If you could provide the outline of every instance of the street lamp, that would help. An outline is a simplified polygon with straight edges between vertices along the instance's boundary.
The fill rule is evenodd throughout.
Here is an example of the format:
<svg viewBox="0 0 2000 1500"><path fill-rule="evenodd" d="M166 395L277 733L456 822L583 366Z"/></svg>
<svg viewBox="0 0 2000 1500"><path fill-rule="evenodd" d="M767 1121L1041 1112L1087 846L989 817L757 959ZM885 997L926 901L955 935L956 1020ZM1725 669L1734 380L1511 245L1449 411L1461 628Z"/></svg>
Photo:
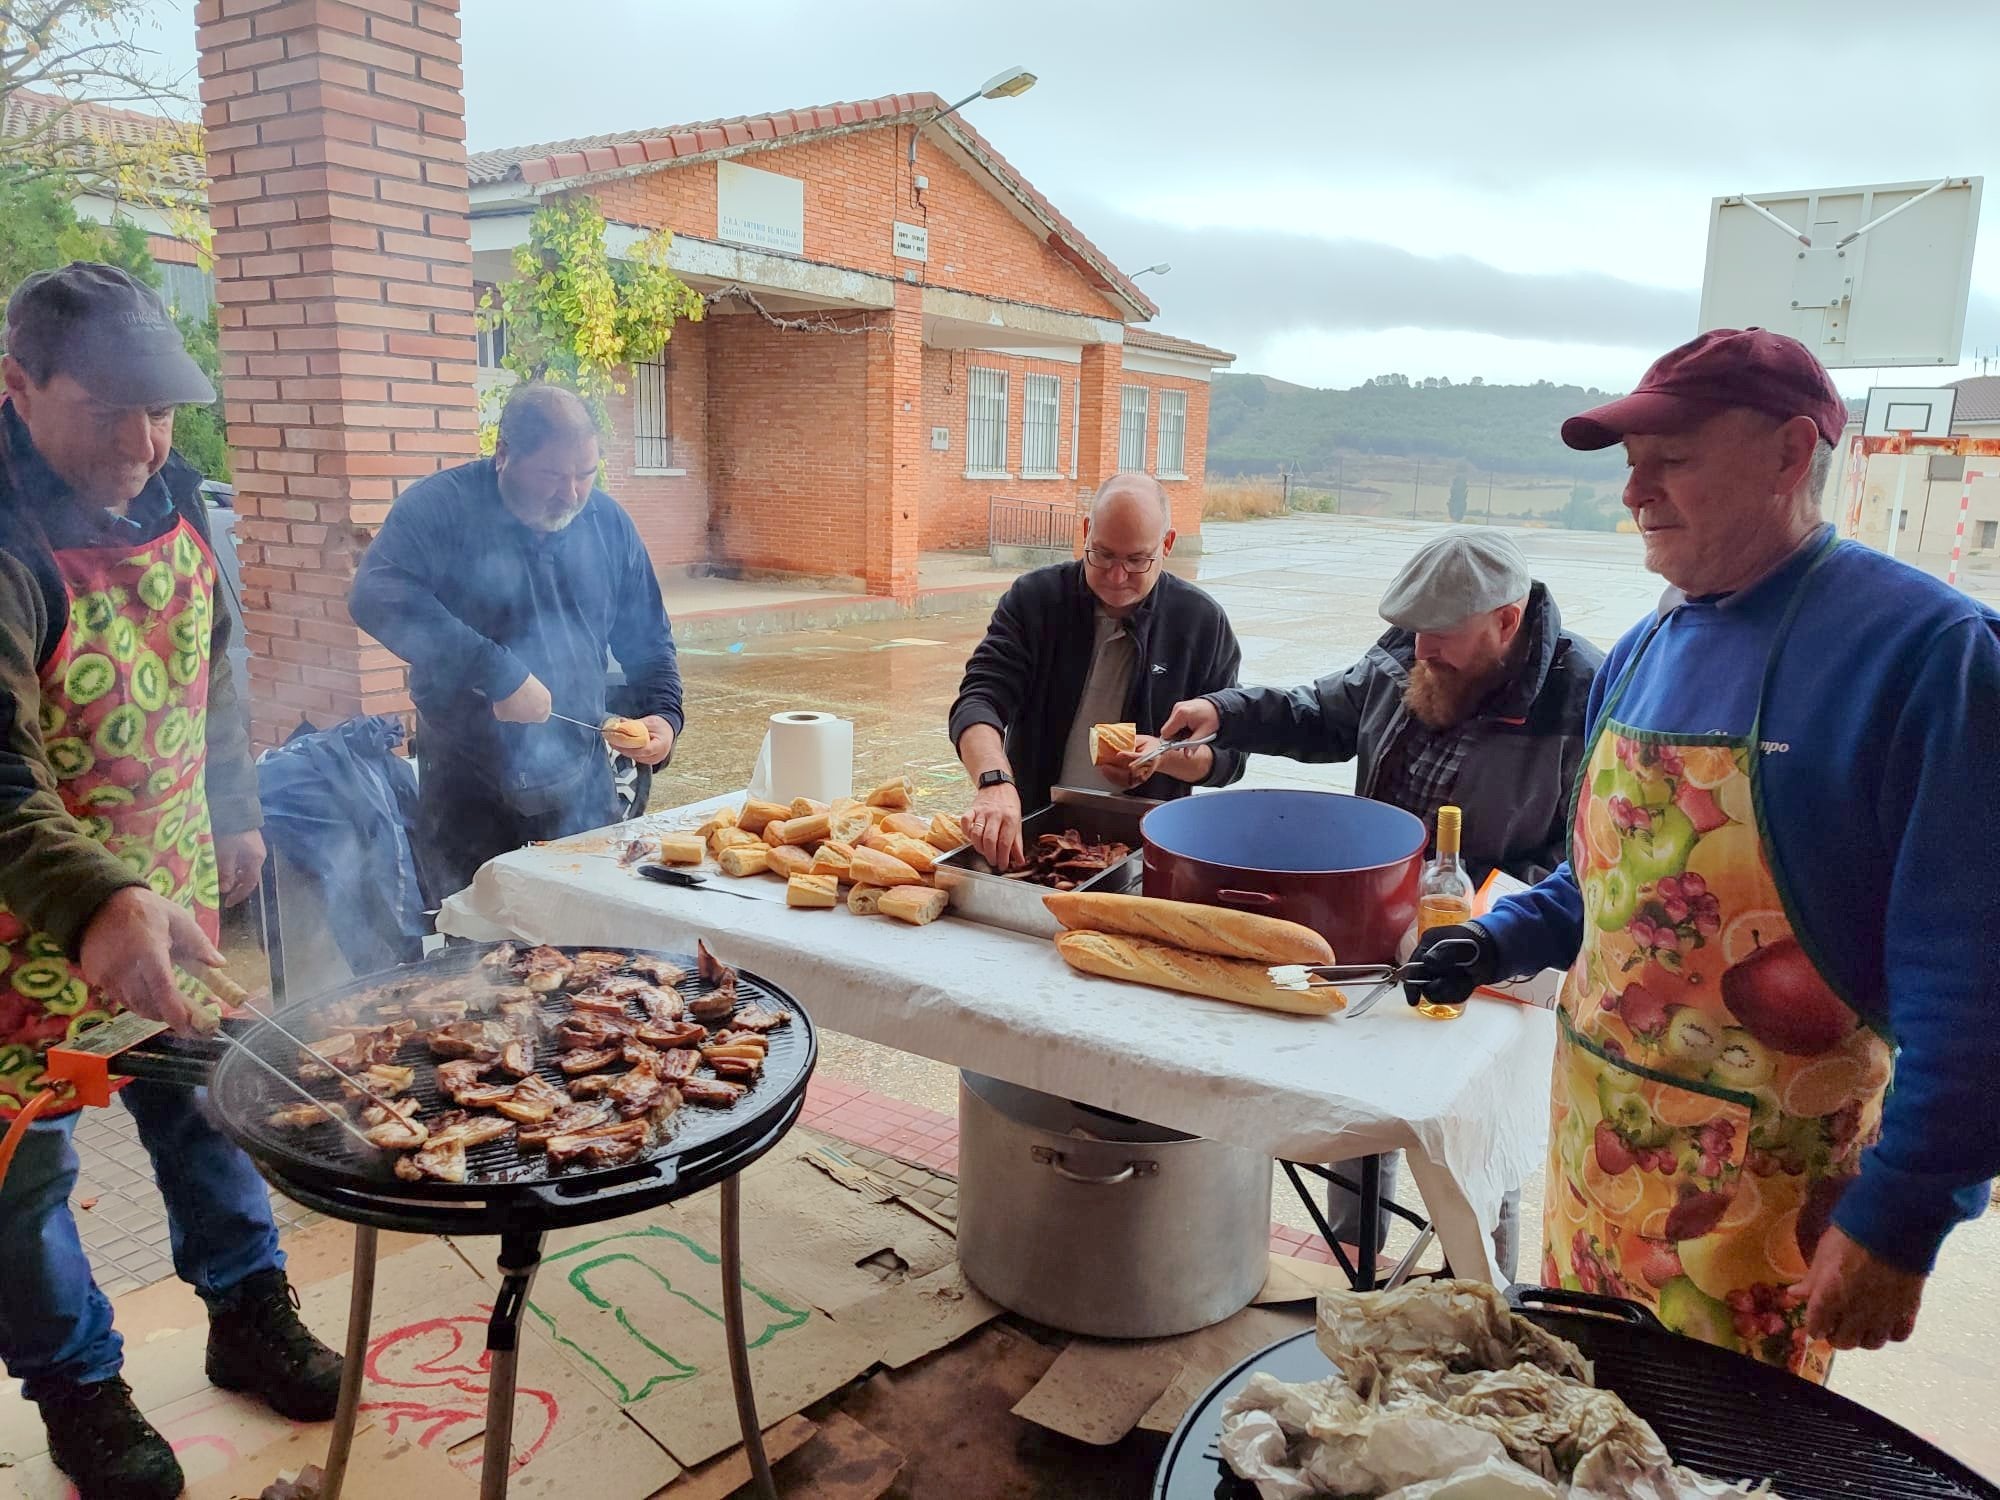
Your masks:
<svg viewBox="0 0 2000 1500"><path fill-rule="evenodd" d="M1000 99L1018 96L1034 86L1038 76L1023 67L1014 67L1005 70L991 78L975 92L937 112L925 124L933 123L958 111L965 105L980 99ZM913 170L916 163L917 138L922 126L912 132L909 148L909 164Z"/></svg>
<svg viewBox="0 0 2000 1500"><path fill-rule="evenodd" d="M1167 274L1171 269L1170 264L1162 262L1131 273L1132 277L1147 274Z"/></svg>

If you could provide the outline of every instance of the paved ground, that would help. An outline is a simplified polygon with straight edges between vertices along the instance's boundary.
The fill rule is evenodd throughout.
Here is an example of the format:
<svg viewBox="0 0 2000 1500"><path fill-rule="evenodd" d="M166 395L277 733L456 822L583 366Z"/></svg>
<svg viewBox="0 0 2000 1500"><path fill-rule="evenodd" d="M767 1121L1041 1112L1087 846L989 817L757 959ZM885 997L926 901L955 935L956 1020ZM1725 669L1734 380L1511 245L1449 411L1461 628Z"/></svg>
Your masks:
<svg viewBox="0 0 2000 1500"><path fill-rule="evenodd" d="M656 783L656 806L679 804L744 786L769 714L788 708L832 709L856 722L857 781L912 774L932 806L960 807L970 796L944 733L945 716L966 657L985 627L985 608L787 633L732 633L719 627L746 605L809 603L806 592L703 583L668 603L707 617L683 652L691 723L671 770ZM1177 569L1212 591L1228 609L1244 646L1246 681L1291 685L1350 661L1380 633L1374 607L1383 585L1434 525L1325 515L1207 526L1208 554ZM2000 1219L1991 1217L1956 1234L1933 1284L1918 1337L1894 1352L1842 1357L1834 1385L1945 1445L2000 1478L2000 1438L1989 1419L2000 1376L1989 1335L2000 1313ZM826 1034L809 1121L864 1148L945 1172L956 1170L956 1075L946 1066L839 1035ZM77 1197L84 1234L108 1289L138 1285L169 1273L164 1224L145 1160L122 1110L93 1111L78 1133L85 1166ZM1636 536L1524 531L1514 533L1574 628L1606 646L1652 607L1660 585L1641 568ZM1349 768L1303 766L1254 758L1248 783L1352 788ZM1273 1244L1314 1259L1327 1255L1281 1179L1274 1201L1282 1225ZM940 584L991 584L977 560L935 573ZM2000 603L2000 572L1969 573L1971 590ZM1525 1185L1524 1224L1539 1223L1539 1179ZM948 1211L951 1205L935 1182L924 1181Z"/></svg>

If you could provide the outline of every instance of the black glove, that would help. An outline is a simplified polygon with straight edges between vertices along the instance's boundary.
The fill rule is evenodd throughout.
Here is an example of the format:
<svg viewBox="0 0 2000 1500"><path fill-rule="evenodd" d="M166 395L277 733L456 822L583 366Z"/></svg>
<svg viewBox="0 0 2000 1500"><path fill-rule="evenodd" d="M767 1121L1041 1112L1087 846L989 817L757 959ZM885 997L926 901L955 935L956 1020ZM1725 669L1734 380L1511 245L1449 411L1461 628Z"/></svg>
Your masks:
<svg viewBox="0 0 2000 1500"><path fill-rule="evenodd" d="M1474 990L1499 978L1499 954L1493 937L1478 924L1462 924L1431 929L1422 935L1405 968L1404 986L1408 1003L1413 1006L1423 1001L1449 1005L1462 1004Z"/></svg>

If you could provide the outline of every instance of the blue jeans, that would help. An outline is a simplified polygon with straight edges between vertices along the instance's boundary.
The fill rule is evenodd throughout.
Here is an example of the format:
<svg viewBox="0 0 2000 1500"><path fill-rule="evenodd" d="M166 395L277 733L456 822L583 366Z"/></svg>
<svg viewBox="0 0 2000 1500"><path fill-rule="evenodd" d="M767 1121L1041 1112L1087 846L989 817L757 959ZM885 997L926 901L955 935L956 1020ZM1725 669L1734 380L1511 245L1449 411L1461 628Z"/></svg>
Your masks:
<svg viewBox="0 0 2000 1500"><path fill-rule="evenodd" d="M32 1401L63 1385L107 1380L122 1367L122 1340L112 1326L112 1307L95 1282L69 1203L80 1165L71 1139L79 1116L75 1112L30 1126L0 1192L0 1357ZM250 1277L283 1266L266 1186L246 1156L214 1127L202 1112L206 1092L136 1080L118 1094L134 1118L167 1208L176 1273L210 1303Z"/></svg>

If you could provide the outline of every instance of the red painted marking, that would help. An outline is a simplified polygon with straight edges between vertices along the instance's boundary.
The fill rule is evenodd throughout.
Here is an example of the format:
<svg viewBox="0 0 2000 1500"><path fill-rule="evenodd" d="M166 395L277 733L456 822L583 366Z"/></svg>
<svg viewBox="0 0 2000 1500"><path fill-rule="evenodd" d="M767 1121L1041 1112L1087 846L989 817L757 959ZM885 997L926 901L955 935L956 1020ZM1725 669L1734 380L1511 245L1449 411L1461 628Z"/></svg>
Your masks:
<svg viewBox="0 0 2000 1500"><path fill-rule="evenodd" d="M448 1396L437 1401L411 1400L362 1401L361 1410L382 1414L392 1435L400 1435L405 1423L416 1429L413 1438L421 1447L454 1446L461 1438L446 1436L469 1424L476 1431L484 1428L490 1359L482 1344L489 1305L470 1315L430 1319L387 1332L371 1341L364 1368L370 1384L408 1391L442 1388L475 1400L461 1403ZM552 1392L517 1385L513 1474L530 1463L546 1444L560 1418L560 1406ZM524 1442L518 1406L524 1401L541 1409L540 1431ZM425 1341L441 1335L446 1346L434 1354L423 1354ZM483 1455L476 1454L454 1464L467 1472L479 1467Z"/></svg>

